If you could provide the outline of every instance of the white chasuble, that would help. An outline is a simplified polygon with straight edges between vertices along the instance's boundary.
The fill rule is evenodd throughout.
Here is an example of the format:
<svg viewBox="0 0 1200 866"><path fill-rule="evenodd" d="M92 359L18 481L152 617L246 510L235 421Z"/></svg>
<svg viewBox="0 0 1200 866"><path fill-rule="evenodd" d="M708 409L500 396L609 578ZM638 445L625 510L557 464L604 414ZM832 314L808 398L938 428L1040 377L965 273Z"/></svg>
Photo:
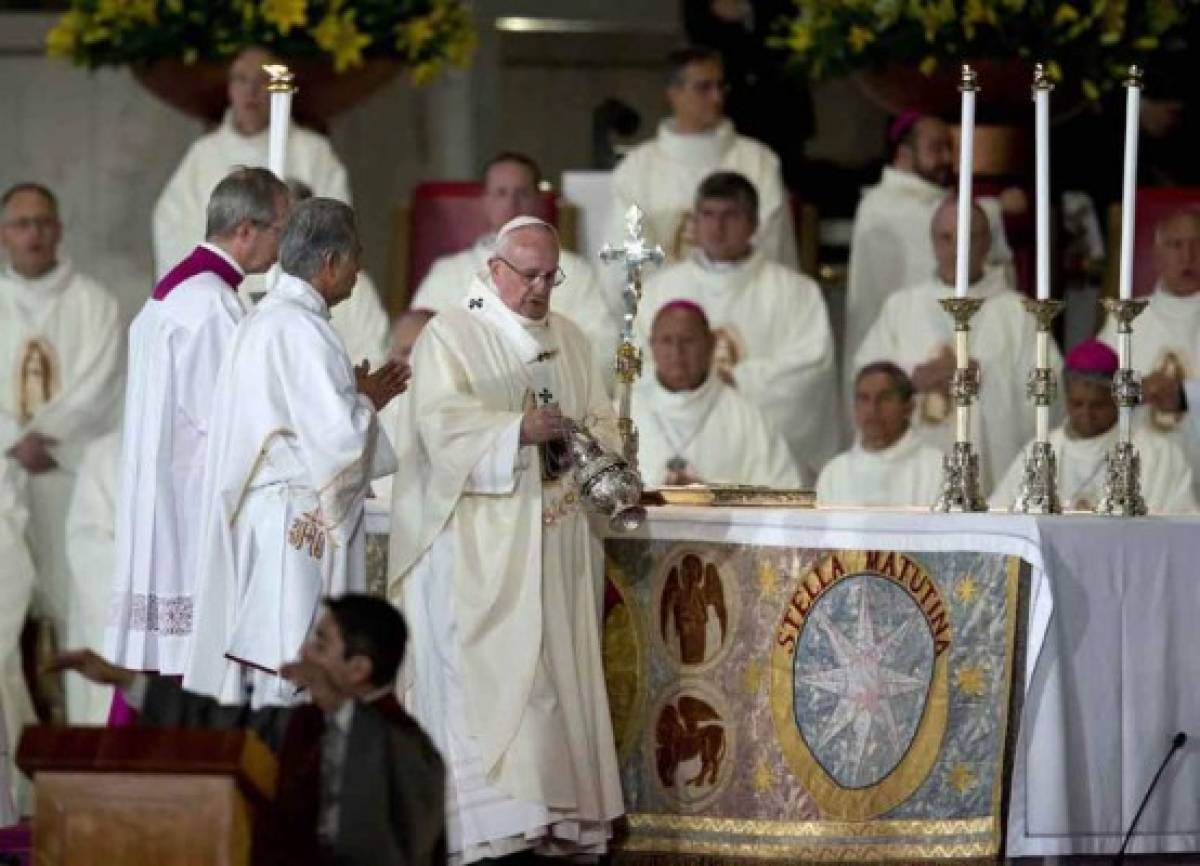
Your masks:
<svg viewBox="0 0 1200 866"><path fill-rule="evenodd" d="M698 187L707 176L718 171L738 172L753 184L759 196L758 226L754 244L768 258L793 268L798 266L795 232L790 207L777 155L766 145L736 133L731 121L725 120L708 133L678 134L672 119L661 121L656 137L635 147L614 170L611 240L618 243L624 235L624 214L635 203L645 214L650 242L661 244L670 261L685 259L693 249L692 212Z"/></svg>
<svg viewBox="0 0 1200 866"><path fill-rule="evenodd" d="M593 353L605 374L606 385L611 386L612 370L620 327L620 298L606 299L604 286L587 260L569 250L560 250L559 264L565 275L565 281L553 290L551 297L551 310L568 318L581 329L591 342ZM477 278L487 279L487 261L493 251L494 235L487 235L466 250L437 259L419 286L410 306L440 312L460 306Z"/></svg>
<svg viewBox="0 0 1200 866"><path fill-rule="evenodd" d="M849 450L834 457L823 469L816 484L817 504L823 507L854 506L902 507L930 508L940 491L942 472L942 453L928 445L911 428L890 447L870 452L858 442Z"/></svg>
<svg viewBox="0 0 1200 866"><path fill-rule="evenodd" d="M914 173L885 166L879 184L864 191L856 212L851 240L847 279L845 340L842 355L845 359L853 358L889 296L904 288L928 281L935 274L937 266L932 247L931 225L934 212L953 190L928 181ZM1013 258L1005 237L999 202L993 198L982 198L978 202L987 214L992 237L989 264L1007 265ZM850 379L855 371L847 369L843 378Z"/></svg>
<svg viewBox="0 0 1200 866"><path fill-rule="evenodd" d="M184 678L184 687L226 701L241 702L246 681L255 681L255 705L290 703L295 689L276 675L282 664L297 657L324 596L365 591L363 503L371 478L395 471L394 456L385 436L378 435L376 413L367 397L357 393L352 367L341 341L329 325L329 309L314 287L285 273L273 289L236 329L214 387L201 507L201 532L197 550L195 634Z"/></svg>
<svg viewBox="0 0 1200 866"><path fill-rule="evenodd" d="M535 323L509 311L489 286L477 281L461 306L434 317L413 349L413 378L395 435L400 465L393 501L388 596L405 611L412 629L404 691L407 704L446 757L451 775L448 815L452 859L468 862L531 847L543 853L603 852L611 822L623 809L602 666L600 608L603 556L599 541L562 480L543 481L538 447L518 444L522 414L532 401L558 403L564 415L587 425L611 447L617 445L611 406L578 327L557 313Z"/></svg>
<svg viewBox="0 0 1200 866"><path fill-rule="evenodd" d="M695 391L668 392L653 375L643 377L634 388L631 413L638 431L639 468L648 488L663 485L672 469L680 470L706 484L744 484L792 489L801 487L800 474L783 437L770 426L757 406L712 373Z"/></svg>
<svg viewBox="0 0 1200 866"><path fill-rule="evenodd" d="M162 278L205 235L207 204L215 186L233 170L240 167L268 167L268 130L249 136L241 134L232 124L231 114L227 112L220 126L193 142L156 202L153 214L153 239L156 278ZM292 123L287 134L286 168L288 177L300 180L310 188L315 196L332 198L349 203L350 193L347 173L326 137ZM247 290L261 291L262 278L257 277L247 280Z"/></svg>
<svg viewBox="0 0 1200 866"><path fill-rule="evenodd" d="M201 515L200 498L214 384L228 344L245 311L234 285L240 272L200 269L180 281L163 299L150 298L130 326L129 378L126 393L118 483L115 560L105 654L111 662L134 669L178 676L184 672L194 619L195 550ZM189 260L203 250L233 268L232 260L215 248L204 245Z"/></svg>
<svg viewBox="0 0 1200 866"><path fill-rule="evenodd" d="M124 336L117 303L107 290L77 271L64 259L44 276L29 281L7 268L0 275L0 456L33 430L58 442L50 450L58 468L26 477L30 542L37 573L35 596L43 614L51 618L62 635L66 634L70 592L70 572L65 553L67 511L78 465L87 443L117 425L124 372Z"/></svg>
<svg viewBox="0 0 1200 866"><path fill-rule="evenodd" d="M93 441L88 447L82 459L67 518L67 556L72 570L72 592L70 602L69 628L65 646L101 649L104 645L114 561L117 480L121 441L119 428ZM68 715L73 724L104 725L108 719L113 693L112 687L93 684L81 677L71 676L64 680Z"/></svg>
<svg viewBox="0 0 1200 866"><path fill-rule="evenodd" d="M644 377L654 376L648 342L654 317L664 305L680 298L694 302L704 310L718 340L714 364L732 366L733 386L761 410L773 429L785 438L804 481L811 485L823 463L837 451L841 433L837 398L835 353L827 310L819 287L805 275L756 254L738 263L712 263L700 253L664 270L647 283L635 325L647 365Z"/></svg>
<svg viewBox="0 0 1200 866"><path fill-rule="evenodd" d="M1200 339L1200 294L1188 297L1178 297L1167 292L1160 283L1150 297L1146 309L1133 321L1132 350L1132 366L1142 377L1157 372L1165 372L1185 380L1200 377L1200 355L1197 344ZM1148 435L1164 437L1183 450L1192 469L1196 496L1200 499L1200 437L1189 434L1183 415L1162 412L1143 406L1134 412ZM1109 315L1096 337L1115 351L1119 351L1115 320ZM1200 412L1200 405L1189 404L1189 414Z"/></svg>
<svg viewBox="0 0 1200 866"><path fill-rule="evenodd" d="M1099 436L1083 439L1070 435L1064 424L1051 432L1050 442L1056 456L1058 491L1064 510L1092 511L1103 494L1106 471L1106 456L1118 440L1118 426L1115 425ZM1193 492L1193 472L1182 450L1168 438L1135 426L1133 441L1139 452L1141 464L1141 490L1149 511L1162 514L1195 513L1197 507ZM1015 459L989 500L992 509L1008 510L1018 495L1030 442Z"/></svg>
<svg viewBox="0 0 1200 866"><path fill-rule="evenodd" d="M969 354L980 367L981 393L972 411L972 440L979 450L981 480L986 494L1002 476L1016 455L1035 432L1035 411L1025 394L1026 377L1036 360L1036 324L1023 307L1020 294L1009 288L1002 268L988 267L983 277L969 289L969 294L985 301L971 322ZM911 375L916 367L938 356L947 347L952 353L955 345L953 320L940 305L939 299L953 296L953 289L935 279L901 291L889 297L854 359L854 371L874 361L891 361ZM955 435L954 408L944 394L916 394L913 424L919 436L943 453L948 451ZM1058 376L1062 359L1053 340L1050 344L1050 367ZM1051 412L1061 414L1061 402Z"/></svg>

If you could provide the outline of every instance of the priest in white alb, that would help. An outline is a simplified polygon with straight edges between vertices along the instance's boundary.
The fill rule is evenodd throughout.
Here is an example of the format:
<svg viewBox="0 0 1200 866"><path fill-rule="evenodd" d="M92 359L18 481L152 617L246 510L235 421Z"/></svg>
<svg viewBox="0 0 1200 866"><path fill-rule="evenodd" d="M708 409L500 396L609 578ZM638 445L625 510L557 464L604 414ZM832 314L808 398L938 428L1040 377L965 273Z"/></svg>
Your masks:
<svg viewBox="0 0 1200 866"><path fill-rule="evenodd" d="M62 640L70 630L71 572L65 553L67 513L80 459L88 443L117 425L124 370L124 340L117 301L103 286L77 271L71 262L58 253L63 231L56 199L51 190L34 183L20 183L0 195L0 244L8 259L0 274L0 456L21 475L29 514L29 537L36 570L35 603L39 616L51 624ZM68 717L74 719L74 707L68 707Z"/></svg>
<svg viewBox="0 0 1200 866"><path fill-rule="evenodd" d="M426 327L412 352L413 382L404 404L396 441L400 467L393 500L388 596L405 611L411 627L409 672L402 692L410 710L437 744L449 768L448 834L451 863L467 863L529 850L542 855L599 855L605 851L613 820L624 811L602 666L599 604L604 554L554 456L567 419L589 426L610 448L618 445L610 402L581 330L551 309L553 288L559 273L559 247L553 228L534 217L519 217L501 229L485 277L474 280L462 304L441 312Z"/></svg>
<svg viewBox="0 0 1200 866"><path fill-rule="evenodd" d="M649 343L653 359L653 371L639 380L633 391L631 415L638 430L639 469L647 486L694 484L743 484L792 489L801 487L800 474L783 437L771 427L759 408L718 375L712 365L717 342L703 310L692 301L676 300L661 307L653 319Z"/></svg>
<svg viewBox="0 0 1200 866"><path fill-rule="evenodd" d="M268 77L262 66L279 61L263 47L251 46L240 51L229 66L227 88L228 108L220 125L194 142L162 191L155 205L152 224L156 277L160 278L193 249L196 239L204 235L206 206L217 183L237 167L267 167L270 97L267 89ZM314 194L351 203L347 172L326 137L289 121L285 156L286 176L302 182ZM249 274L239 289L245 299L253 304L266 288L265 278Z"/></svg>
<svg viewBox="0 0 1200 866"><path fill-rule="evenodd" d="M914 389L908 375L892 362L880 361L866 365L857 372L854 382L853 414L856 436L853 447L835 457L822 469L816 485L817 505L824 506L930 507L941 490L942 453L921 440L912 428Z"/></svg>
<svg viewBox="0 0 1200 866"><path fill-rule="evenodd" d="M1075 346L1065 358L1063 395L1067 421L1050 433L1050 443L1056 456L1058 491L1064 509L1092 511L1103 494L1107 456L1118 441L1118 410L1112 394L1113 379L1118 367L1118 356L1112 348L1096 339L1089 339ZM1138 425L1133 432L1133 441L1139 452L1141 490L1150 513L1193 513L1197 508L1193 490L1193 472L1182 450L1173 442ZM1014 461L1006 475L989 498L992 509L1009 509L1020 491L1027 447Z"/></svg>
<svg viewBox="0 0 1200 866"><path fill-rule="evenodd" d="M467 249L437 259L417 290L411 305L437 312L460 305L475 278L486 273L497 231L515 217L535 215L541 176L540 168L529 156L514 152L502 152L491 159L484 167L481 205L488 224L488 232ZM552 301L554 311L571 319L591 339L594 354L606 370L611 367L619 337L620 303L618 296L606 299L603 286L589 261L565 249L560 251L559 265L564 275L563 282L554 291Z"/></svg>
<svg viewBox="0 0 1200 866"><path fill-rule="evenodd" d="M237 169L218 184L209 201L205 239L160 281L130 328L130 375L126 394L118 486L115 559L110 616L104 656L123 667L175 676L184 672L194 619L194 561L201 511L199 502L215 381L228 344L246 310L236 290L246 273L263 273L274 263L288 206L287 188L266 168ZM128 719L119 692L114 701L115 721Z"/></svg>
<svg viewBox="0 0 1200 866"><path fill-rule="evenodd" d="M953 178L954 154L950 125L936 117L907 110L899 115L888 130L888 141L893 150L892 163L884 167L878 184L864 191L855 214L848 265L845 328L842 358L853 359L868 329L875 321L888 297L898 289L928 280L937 267L926 231L934 212L946 196ZM992 235L988 263L1007 266L1012 257L1005 238L1000 203L994 198L979 199L988 216ZM848 366L844 378L848 381L857 368Z"/></svg>
<svg viewBox="0 0 1200 866"><path fill-rule="evenodd" d="M1015 456L1035 432L1035 412L1024 391L1027 372L1035 362L1036 326L1033 318L1024 310L1020 296L1009 284L1005 268L985 265L991 240L987 217L978 205L972 206L968 295L985 301L971 322L970 359L981 370L981 392L972 416L971 437L980 453L980 473L984 492L989 492L1007 470ZM948 393L955 366L953 320L938 301L954 294L956 247L956 198L946 198L932 216L931 237L937 268L935 276L891 294L853 359L857 369L879 359L893 362L908 374L916 390L915 430L924 441L945 453L954 440L954 412ZM1056 371L1061 364L1061 356L1051 340L1049 366Z"/></svg>
<svg viewBox="0 0 1200 866"><path fill-rule="evenodd" d="M1146 309L1133 321L1132 366L1143 378L1144 407L1136 413L1148 433L1164 436L1183 449L1192 467L1197 496L1200 497L1200 438L1188 434L1181 407L1176 400L1182 382L1200 377L1200 221L1200 208L1185 208L1170 214L1156 227L1153 253L1158 279ZM1116 350L1118 342L1115 320L1110 315L1099 332L1097 338Z"/></svg>
<svg viewBox="0 0 1200 866"><path fill-rule="evenodd" d="M195 632L183 682L187 689L228 702L241 702L249 685L254 706L292 704L299 698L293 685L278 675L283 664L296 657L316 618L322 597L366 590L364 504L371 479L395 471L395 456L375 416L404 387L408 370L390 361L371 373L367 364L354 368L330 323L330 309L348 297L358 273L361 248L353 211L346 203L315 197L294 207L279 243L280 279L259 305L237 327L215 381L199 514L200 535L197 543Z"/></svg>
<svg viewBox="0 0 1200 866"><path fill-rule="evenodd" d="M662 306L677 299L691 300L704 310L716 335L715 370L722 379L759 408L774 430L785 438L804 480L811 485L823 463L837 451L840 441L834 346L826 306L819 287L810 278L765 256L753 243L760 208L755 187L746 177L732 172L717 172L700 183L695 202L697 248L686 259L658 273L647 282L635 325L640 342L646 346L653 317Z"/></svg>
<svg viewBox="0 0 1200 866"><path fill-rule="evenodd" d="M408 366L416 341L430 320L436 315L432 310L414 307L403 312L394 320L390 333L388 358L402 365ZM379 424L391 441L394 439L399 422L402 401L393 400L379 414ZM394 474L374 480L371 486L373 498L384 507L391 507Z"/></svg>
<svg viewBox="0 0 1200 866"><path fill-rule="evenodd" d="M767 145L738 134L724 112L726 84L721 54L707 48L685 48L670 54L666 95L672 115L660 123L655 137L633 148L613 173L612 239L621 238L625 211L634 203L645 213L649 237L662 246L670 261L685 259L696 241L692 210L700 183L715 171L736 172L746 177L759 192L759 207L756 217L755 247L767 258L793 268L798 266L795 232L778 156Z"/></svg>

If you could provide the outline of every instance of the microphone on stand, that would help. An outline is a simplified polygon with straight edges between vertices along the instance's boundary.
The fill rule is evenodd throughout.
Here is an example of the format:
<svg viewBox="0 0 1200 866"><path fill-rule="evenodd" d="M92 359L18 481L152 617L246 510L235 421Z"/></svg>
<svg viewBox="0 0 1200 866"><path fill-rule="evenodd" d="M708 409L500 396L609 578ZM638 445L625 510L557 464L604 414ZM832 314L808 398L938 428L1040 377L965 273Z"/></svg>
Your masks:
<svg viewBox="0 0 1200 866"><path fill-rule="evenodd" d="M1126 849L1128 845L1145 808L1161 777L1171 759L1187 742L1187 735L1184 731L1180 731L1175 734L1169 750L1163 759L1123 839L1122 844L1114 860L1115 864L1123 863Z"/></svg>

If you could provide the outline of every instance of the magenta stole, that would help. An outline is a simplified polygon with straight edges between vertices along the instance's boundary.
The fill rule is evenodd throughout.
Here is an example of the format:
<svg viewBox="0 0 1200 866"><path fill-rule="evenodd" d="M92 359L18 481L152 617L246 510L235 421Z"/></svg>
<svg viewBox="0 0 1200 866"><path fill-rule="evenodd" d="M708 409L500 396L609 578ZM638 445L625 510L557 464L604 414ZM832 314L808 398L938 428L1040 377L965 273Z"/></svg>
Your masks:
<svg viewBox="0 0 1200 866"><path fill-rule="evenodd" d="M212 273L228 285L232 290L236 290L244 278L234 266L219 254L203 246L197 246L191 253L169 271L156 285L152 295L154 300L162 300L184 281L202 273Z"/></svg>

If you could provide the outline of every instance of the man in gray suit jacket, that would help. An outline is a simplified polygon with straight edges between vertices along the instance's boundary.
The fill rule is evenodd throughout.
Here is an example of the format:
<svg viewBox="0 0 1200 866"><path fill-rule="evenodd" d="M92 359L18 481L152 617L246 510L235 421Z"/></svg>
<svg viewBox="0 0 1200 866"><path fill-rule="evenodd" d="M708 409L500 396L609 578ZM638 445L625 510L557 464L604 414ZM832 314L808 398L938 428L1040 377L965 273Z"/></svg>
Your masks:
<svg viewBox="0 0 1200 866"><path fill-rule="evenodd" d="M402 615L387 602L365 595L351 594L328 600L298 659L281 670L282 675L310 694L312 703L250 711L249 707L224 706L207 697L185 691L169 679L150 676L112 665L88 649L64 653L50 666L52 670L74 670L93 682L115 686L139 713L139 724L161 727L249 728L255 731L277 755L279 770L276 799L255 838L255 863L326 864L333 866L426 866L445 862L444 765L431 741L394 699L394 685L408 634Z"/></svg>

